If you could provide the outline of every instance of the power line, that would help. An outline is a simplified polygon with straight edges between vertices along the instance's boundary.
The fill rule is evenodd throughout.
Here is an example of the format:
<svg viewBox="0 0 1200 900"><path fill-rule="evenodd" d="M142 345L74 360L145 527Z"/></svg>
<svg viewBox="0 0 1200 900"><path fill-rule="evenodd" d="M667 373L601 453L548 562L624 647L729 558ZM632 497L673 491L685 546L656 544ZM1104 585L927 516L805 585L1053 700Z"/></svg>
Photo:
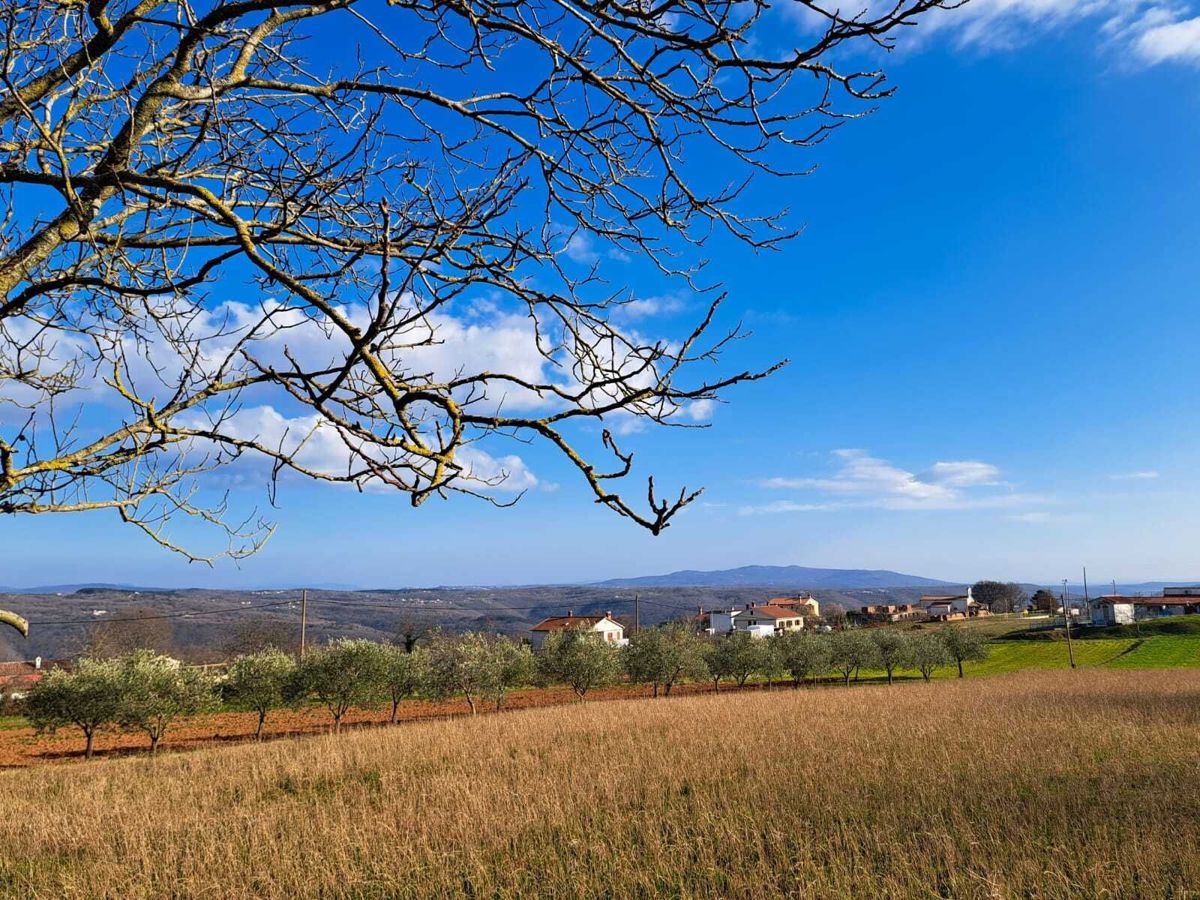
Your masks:
<svg viewBox="0 0 1200 900"><path fill-rule="evenodd" d="M295 605L291 600L251 606L228 607L220 609L181 612L177 613L116 617L111 618L94 616L86 619L46 620L31 620L29 625L50 626L109 623L126 623L168 619L174 619L242 612Z"/></svg>

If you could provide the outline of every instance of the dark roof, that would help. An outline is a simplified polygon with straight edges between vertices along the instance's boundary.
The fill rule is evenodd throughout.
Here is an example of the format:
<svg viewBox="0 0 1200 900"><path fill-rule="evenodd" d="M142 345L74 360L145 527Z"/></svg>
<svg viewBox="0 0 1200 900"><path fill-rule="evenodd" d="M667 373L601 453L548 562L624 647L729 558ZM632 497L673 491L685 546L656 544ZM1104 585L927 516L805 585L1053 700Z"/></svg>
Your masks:
<svg viewBox="0 0 1200 900"><path fill-rule="evenodd" d="M1147 606L1185 606L1200 605L1200 596L1141 596L1103 595L1094 602L1101 604L1129 604Z"/></svg>

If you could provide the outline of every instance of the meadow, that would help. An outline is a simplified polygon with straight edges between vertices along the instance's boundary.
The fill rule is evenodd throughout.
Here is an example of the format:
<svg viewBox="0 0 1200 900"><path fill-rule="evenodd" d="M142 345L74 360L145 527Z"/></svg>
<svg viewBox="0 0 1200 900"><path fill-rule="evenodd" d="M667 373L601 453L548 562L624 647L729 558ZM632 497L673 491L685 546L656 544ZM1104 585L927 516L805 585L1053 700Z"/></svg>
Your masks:
<svg viewBox="0 0 1200 900"><path fill-rule="evenodd" d="M1030 672L984 679L851 690L781 690L590 703L275 742L0 774L0 890L11 896L74 897L222 896L759 897L1006 897L1195 896L1200 880L1200 798L1193 785L1200 754L1200 671L1131 672Z"/></svg>

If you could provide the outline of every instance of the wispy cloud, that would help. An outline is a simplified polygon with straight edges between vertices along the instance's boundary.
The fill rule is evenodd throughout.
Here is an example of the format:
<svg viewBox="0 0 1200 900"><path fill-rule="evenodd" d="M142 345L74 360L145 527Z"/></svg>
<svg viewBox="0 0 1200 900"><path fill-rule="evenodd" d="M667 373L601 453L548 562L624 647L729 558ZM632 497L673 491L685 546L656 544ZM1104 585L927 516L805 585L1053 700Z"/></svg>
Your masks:
<svg viewBox="0 0 1200 900"><path fill-rule="evenodd" d="M799 512L820 511L834 508L838 504L798 503L793 501L781 500L759 505L744 505L739 508L738 514L743 516L754 515L764 515Z"/></svg>
<svg viewBox="0 0 1200 900"><path fill-rule="evenodd" d="M1200 65L1200 16L1193 3L1185 0L972 0L955 8L935 11L924 17L908 38L910 42L948 41L958 47L992 52L1008 50L1023 46L1043 35L1067 28L1087 28L1094 32L1099 49L1126 64L1154 65L1170 62ZM790 3L783 6L783 14L798 30L808 33L824 30L830 20L810 4ZM825 8L836 9L838 5L830 3Z"/></svg>
<svg viewBox="0 0 1200 900"><path fill-rule="evenodd" d="M1143 470L1130 472L1113 474L1109 476L1111 480L1125 481L1146 480L1152 480L1160 478L1160 473L1155 470Z"/></svg>
<svg viewBox="0 0 1200 900"><path fill-rule="evenodd" d="M841 505L867 506L900 510L1004 508L1046 502L1044 497L1013 492L1001 478L1000 470L995 465L977 460L937 461L920 473L907 470L859 449L841 449L832 453L838 469L829 477L772 477L759 482L761 486L771 489L810 491L842 499ZM828 504L796 504L808 508L829 508ZM781 507L770 511L799 511Z"/></svg>

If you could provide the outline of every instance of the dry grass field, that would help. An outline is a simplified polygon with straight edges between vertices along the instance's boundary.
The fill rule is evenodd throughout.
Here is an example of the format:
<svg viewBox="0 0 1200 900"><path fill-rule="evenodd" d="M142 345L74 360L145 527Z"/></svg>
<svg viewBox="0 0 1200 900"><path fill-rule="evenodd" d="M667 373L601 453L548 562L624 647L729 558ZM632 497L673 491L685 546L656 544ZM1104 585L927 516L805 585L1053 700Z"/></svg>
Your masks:
<svg viewBox="0 0 1200 900"><path fill-rule="evenodd" d="M984 679L841 691L789 689L565 706L251 745L4 772L0 777L0 893L41 897L259 896L842 897L1200 897L1200 671L1029 672Z"/></svg>

